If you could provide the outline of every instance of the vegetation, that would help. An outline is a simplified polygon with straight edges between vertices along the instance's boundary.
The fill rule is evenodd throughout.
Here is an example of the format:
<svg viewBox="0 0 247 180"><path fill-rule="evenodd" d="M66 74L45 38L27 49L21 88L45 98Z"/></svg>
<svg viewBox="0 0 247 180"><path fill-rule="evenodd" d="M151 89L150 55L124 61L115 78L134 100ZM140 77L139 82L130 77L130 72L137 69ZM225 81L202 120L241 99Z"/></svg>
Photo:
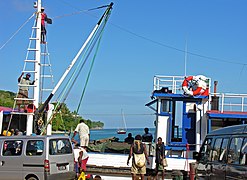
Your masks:
<svg viewBox="0 0 247 180"><path fill-rule="evenodd" d="M84 119L83 118L74 112L71 112L65 103L64 103L60 105L60 110L54 116L52 123L53 130L58 131L70 131L71 129L74 130L77 125L78 124L80 119ZM8 107L12 108L14 103L14 99L16 96L16 94L12 92L8 91L0 90L0 106ZM103 128L105 124L99 121L96 122L88 119L89 120L85 120L84 118L86 124L88 125L90 129L95 128ZM56 103L53 104L56 106Z"/></svg>
<svg viewBox="0 0 247 180"><path fill-rule="evenodd" d="M16 94L12 92L8 91L0 90L0 106L9 107L11 107L12 108L14 103L14 99L16 96Z"/></svg>

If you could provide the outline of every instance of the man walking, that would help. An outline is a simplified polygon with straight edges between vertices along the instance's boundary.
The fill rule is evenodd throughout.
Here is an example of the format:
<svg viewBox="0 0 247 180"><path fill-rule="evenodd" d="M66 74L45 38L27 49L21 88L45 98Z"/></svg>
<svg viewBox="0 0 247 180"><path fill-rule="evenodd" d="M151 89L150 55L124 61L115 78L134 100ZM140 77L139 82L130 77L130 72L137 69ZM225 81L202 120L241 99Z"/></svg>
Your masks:
<svg viewBox="0 0 247 180"><path fill-rule="evenodd" d="M77 126L75 130L73 135L72 140L73 141L75 136L77 133L77 132L79 133L80 141L80 146L83 147L87 147L89 143L89 135L90 137L89 127L85 124L83 119L81 119L79 124Z"/></svg>
<svg viewBox="0 0 247 180"><path fill-rule="evenodd" d="M132 163L131 170L132 180L136 180L136 175L139 174L141 175L141 180L144 180L144 176L146 173L146 160L148 165L150 164L150 163L147 152L146 147L146 145L142 143L142 139L141 135L136 135L135 137L134 144L133 142L130 148L129 156L127 160L127 165L129 165L129 162L132 156L133 160L132 158Z"/></svg>

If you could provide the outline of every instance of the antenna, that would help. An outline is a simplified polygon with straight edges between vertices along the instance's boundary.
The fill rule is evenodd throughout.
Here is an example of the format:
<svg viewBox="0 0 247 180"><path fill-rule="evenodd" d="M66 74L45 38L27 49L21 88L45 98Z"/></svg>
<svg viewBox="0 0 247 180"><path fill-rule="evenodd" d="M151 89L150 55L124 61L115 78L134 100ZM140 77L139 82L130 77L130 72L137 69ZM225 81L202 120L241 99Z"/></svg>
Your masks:
<svg viewBox="0 0 247 180"><path fill-rule="evenodd" d="M187 67L187 39L186 37L185 48L185 53L184 66L184 74L185 72L184 76L186 77L187 73L186 71Z"/></svg>

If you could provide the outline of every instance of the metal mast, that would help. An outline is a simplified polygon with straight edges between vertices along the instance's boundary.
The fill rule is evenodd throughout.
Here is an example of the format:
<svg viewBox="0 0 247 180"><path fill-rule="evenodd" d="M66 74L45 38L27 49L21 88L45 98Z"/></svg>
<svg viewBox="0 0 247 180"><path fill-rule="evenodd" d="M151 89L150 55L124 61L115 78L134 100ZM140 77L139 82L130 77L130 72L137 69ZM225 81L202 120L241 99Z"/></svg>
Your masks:
<svg viewBox="0 0 247 180"><path fill-rule="evenodd" d="M38 0L37 3L37 16L36 33L36 48L35 59L36 61L34 65L34 78L35 82L34 93L34 103L35 107L38 107L39 103L40 89L40 58L41 54L40 52L41 46L40 48L41 36L41 4L41 0Z"/></svg>

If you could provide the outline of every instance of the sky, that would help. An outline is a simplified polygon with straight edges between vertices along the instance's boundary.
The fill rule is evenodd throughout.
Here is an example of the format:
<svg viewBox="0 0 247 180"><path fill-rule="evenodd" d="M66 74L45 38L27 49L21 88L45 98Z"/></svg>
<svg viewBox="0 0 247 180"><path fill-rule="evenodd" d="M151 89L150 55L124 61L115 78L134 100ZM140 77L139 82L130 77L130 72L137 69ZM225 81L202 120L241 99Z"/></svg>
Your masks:
<svg viewBox="0 0 247 180"><path fill-rule="evenodd" d="M121 0L116 1L98 0L42 0L46 13L53 21L53 25L47 25L47 38L54 80L56 84L98 21L105 9L87 10L114 2L113 9L105 29L89 81L79 112L81 116L87 119L104 122L106 128L118 128L123 126L122 111L128 128L139 127L154 127L155 116L153 111L144 105L152 100L150 96L153 90L153 76L158 75L180 76L189 75L204 75L211 78L212 82L218 81L218 92L246 94L247 84L247 69L246 65L247 49L247 21L246 0L209 0L205 1L192 0L188 1L174 0L158 0L154 1L142 0ZM18 91L17 80L22 71L34 19L29 20L18 32L18 30L35 11L32 0L0 0L1 9L0 14L2 18L0 28L0 50L1 70L0 89L16 92ZM76 110L84 85L84 80L87 74L85 70L71 91L65 102L72 111ZM185 56L188 62L185 67ZM187 53L184 52L187 46ZM56 100L55 96L52 101Z"/></svg>

